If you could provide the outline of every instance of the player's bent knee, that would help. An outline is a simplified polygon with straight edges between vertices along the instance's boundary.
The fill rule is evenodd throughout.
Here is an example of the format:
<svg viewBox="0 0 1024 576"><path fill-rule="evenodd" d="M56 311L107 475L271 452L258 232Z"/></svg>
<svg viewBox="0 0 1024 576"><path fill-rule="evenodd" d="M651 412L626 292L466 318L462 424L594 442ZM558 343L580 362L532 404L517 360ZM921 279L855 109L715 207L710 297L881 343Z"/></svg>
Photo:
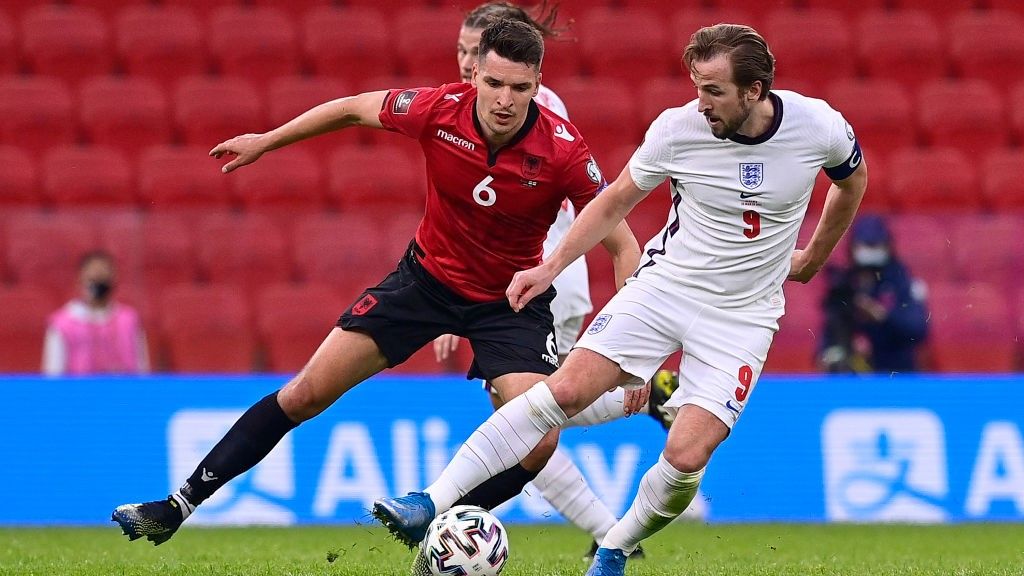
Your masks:
<svg viewBox="0 0 1024 576"><path fill-rule="evenodd" d="M552 382L548 382L548 386L556 402L569 419L587 407L584 397L578 385L570 378L562 378Z"/></svg>
<svg viewBox="0 0 1024 576"><path fill-rule="evenodd" d="M534 472L541 470L546 464L557 447L558 441L558 429L554 429L546 434L533 450L521 461L521 465L526 469Z"/></svg>
<svg viewBox="0 0 1024 576"><path fill-rule="evenodd" d="M677 445L673 443L668 443L664 450L664 456L666 460L671 466L680 472L687 473L697 472L706 466L711 456L711 452L702 446L688 445Z"/></svg>
<svg viewBox="0 0 1024 576"><path fill-rule="evenodd" d="M304 370L297 375L283 388L278 392L278 401L282 409L288 417L297 422L301 422L311 419L330 406L333 400L317 393L317 388Z"/></svg>

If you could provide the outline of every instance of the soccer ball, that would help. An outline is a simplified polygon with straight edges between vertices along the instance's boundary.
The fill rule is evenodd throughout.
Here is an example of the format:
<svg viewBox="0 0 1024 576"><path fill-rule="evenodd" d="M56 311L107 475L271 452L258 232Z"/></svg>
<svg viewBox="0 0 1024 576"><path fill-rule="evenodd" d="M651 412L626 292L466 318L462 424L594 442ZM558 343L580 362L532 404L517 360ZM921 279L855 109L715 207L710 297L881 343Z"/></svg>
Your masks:
<svg viewBox="0 0 1024 576"><path fill-rule="evenodd" d="M456 506L438 516L430 525L421 546L420 553L432 576L496 576L500 574L507 560L509 547L507 533L497 518L482 508L474 506Z"/></svg>

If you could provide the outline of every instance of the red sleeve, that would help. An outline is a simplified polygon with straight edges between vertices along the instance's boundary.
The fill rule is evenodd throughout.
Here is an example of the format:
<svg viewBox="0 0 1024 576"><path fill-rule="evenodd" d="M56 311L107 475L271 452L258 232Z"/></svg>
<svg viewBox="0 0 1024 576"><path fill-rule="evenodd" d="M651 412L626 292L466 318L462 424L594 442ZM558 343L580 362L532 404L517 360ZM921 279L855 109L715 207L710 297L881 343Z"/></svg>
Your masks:
<svg viewBox="0 0 1024 576"><path fill-rule="evenodd" d="M608 185L597 163L584 142L580 141L569 154L565 172L565 180L563 184L566 196L573 204L578 214L602 190Z"/></svg>
<svg viewBox="0 0 1024 576"><path fill-rule="evenodd" d="M422 87L424 88L398 89L390 90L385 99L379 115L379 120L386 129L404 134L415 139L419 138L430 118L435 105L443 96L445 91L443 86L439 88Z"/></svg>

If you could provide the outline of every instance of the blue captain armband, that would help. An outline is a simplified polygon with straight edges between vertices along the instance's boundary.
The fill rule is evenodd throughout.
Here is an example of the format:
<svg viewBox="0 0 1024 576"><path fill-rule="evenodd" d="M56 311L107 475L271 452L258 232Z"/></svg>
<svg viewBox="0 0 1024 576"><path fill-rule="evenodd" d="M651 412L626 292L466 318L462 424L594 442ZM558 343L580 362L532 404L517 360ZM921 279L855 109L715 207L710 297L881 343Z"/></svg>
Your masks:
<svg viewBox="0 0 1024 576"><path fill-rule="evenodd" d="M854 146L851 155L842 163L833 167L826 167L824 170L827 176L834 181L844 180L854 173L863 160L862 152L858 141L854 139Z"/></svg>

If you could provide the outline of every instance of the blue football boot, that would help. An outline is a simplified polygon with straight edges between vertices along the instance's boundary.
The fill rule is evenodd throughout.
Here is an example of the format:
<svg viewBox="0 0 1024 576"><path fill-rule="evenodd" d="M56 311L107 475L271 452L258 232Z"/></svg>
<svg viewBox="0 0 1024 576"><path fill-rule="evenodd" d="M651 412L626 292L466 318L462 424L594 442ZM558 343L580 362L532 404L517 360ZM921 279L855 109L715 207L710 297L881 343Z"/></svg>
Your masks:
<svg viewBox="0 0 1024 576"><path fill-rule="evenodd" d="M622 550L600 547L594 557L594 560L587 572L585 576L624 576L627 557Z"/></svg>
<svg viewBox="0 0 1024 576"><path fill-rule="evenodd" d="M379 499L374 502L372 514L378 520L389 530L394 537L411 548L423 540L429 526L435 515L435 507L428 494L420 492L413 492L404 497Z"/></svg>

